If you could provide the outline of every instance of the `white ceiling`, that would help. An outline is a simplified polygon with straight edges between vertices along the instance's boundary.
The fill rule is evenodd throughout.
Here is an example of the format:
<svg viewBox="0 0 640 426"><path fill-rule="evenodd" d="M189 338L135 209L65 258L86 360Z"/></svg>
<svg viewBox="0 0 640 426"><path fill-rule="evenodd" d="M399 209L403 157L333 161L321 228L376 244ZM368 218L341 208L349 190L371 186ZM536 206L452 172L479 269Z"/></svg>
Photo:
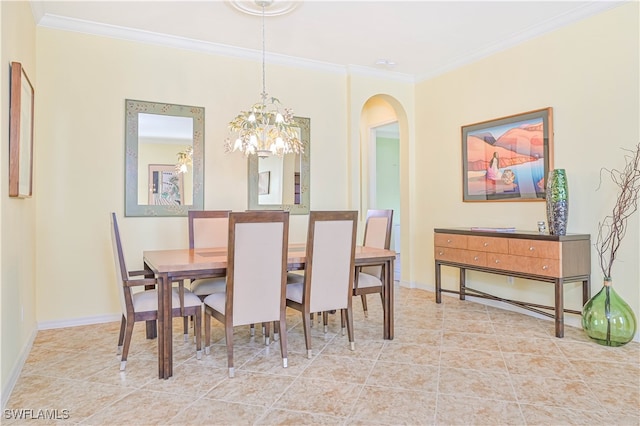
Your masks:
<svg viewBox="0 0 640 426"><path fill-rule="evenodd" d="M379 74L392 78L415 81L426 79L489 55L545 33L624 3L619 1L437 1L339 1L305 0L290 14L266 18L266 41L267 61L339 72L346 71ZM44 1L31 1L36 22L41 26L84 32L227 55L261 60L262 39L261 17L242 13L225 1ZM392 67L375 64L380 58L397 63Z"/></svg>

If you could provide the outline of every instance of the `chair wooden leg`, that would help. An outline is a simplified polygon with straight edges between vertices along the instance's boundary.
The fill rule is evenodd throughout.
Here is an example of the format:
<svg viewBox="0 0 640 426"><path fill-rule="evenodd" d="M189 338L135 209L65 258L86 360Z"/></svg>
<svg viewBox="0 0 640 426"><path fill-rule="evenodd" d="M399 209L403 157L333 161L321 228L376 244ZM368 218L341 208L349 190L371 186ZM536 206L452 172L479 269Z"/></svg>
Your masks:
<svg viewBox="0 0 640 426"><path fill-rule="evenodd" d="M345 334L346 322L346 314L345 310L341 310L340 314L341 320L341 333L344 337Z"/></svg>
<svg viewBox="0 0 640 426"><path fill-rule="evenodd" d="M124 315L122 315L121 324L118 341L118 346L117 353L119 356L122 352L122 349L124 338L126 326L126 319Z"/></svg>
<svg viewBox="0 0 640 426"><path fill-rule="evenodd" d="M225 335L227 351L228 365L228 374L230 378L234 377L233 349L233 325L230 319L225 318Z"/></svg>
<svg viewBox="0 0 640 426"><path fill-rule="evenodd" d="M280 336L279 341L280 339L280 346L283 364L283 368L287 368L288 366L287 338L286 313L283 311L279 322L275 322L274 324L277 324Z"/></svg>
<svg viewBox="0 0 640 426"><path fill-rule="evenodd" d="M201 339L202 341L201 331L202 313L200 307L196 311L194 324L194 328L196 343L196 357L199 361L202 357L202 344ZM184 318L187 319L187 317Z"/></svg>
<svg viewBox="0 0 640 426"><path fill-rule="evenodd" d="M351 306L347 306L349 307L344 311L346 311L347 323L347 328L348 336L350 344L350 348L352 351L355 350L355 345L353 327L353 317L352 310Z"/></svg>
<svg viewBox="0 0 640 426"><path fill-rule="evenodd" d="M205 353L207 356L210 352L211 330L211 316L208 312L206 308L205 309L204 319L205 337Z"/></svg>
<svg viewBox="0 0 640 426"><path fill-rule="evenodd" d="M189 331L188 333L189 325L189 318L188 316L184 316L183 319L183 323L184 341L186 342L188 341Z"/></svg>
<svg viewBox="0 0 640 426"><path fill-rule="evenodd" d="M280 332L280 325L279 321L274 321L273 324L273 341L275 342L279 340Z"/></svg>
<svg viewBox="0 0 640 426"><path fill-rule="evenodd" d="M313 322L312 314L307 311L303 311L303 323L305 339L305 343L307 351L307 356L310 360L312 356L311 347L311 332L310 327Z"/></svg>
<svg viewBox="0 0 640 426"><path fill-rule="evenodd" d="M132 336L133 327L135 323L132 317L126 322L126 326L121 359L120 370L123 371L125 370L126 364Z"/></svg>
<svg viewBox="0 0 640 426"><path fill-rule="evenodd" d="M325 311L325 312L322 313L323 321L323 326L324 326L323 330L325 334L328 332L328 315L329 313Z"/></svg>
<svg viewBox="0 0 640 426"><path fill-rule="evenodd" d="M364 314L365 318L368 318L368 308L367 303L366 294L361 294L361 299L363 307Z"/></svg>
<svg viewBox="0 0 640 426"><path fill-rule="evenodd" d="M270 343L270 323L268 322L264 323L263 322L264 341L264 342L267 347Z"/></svg>

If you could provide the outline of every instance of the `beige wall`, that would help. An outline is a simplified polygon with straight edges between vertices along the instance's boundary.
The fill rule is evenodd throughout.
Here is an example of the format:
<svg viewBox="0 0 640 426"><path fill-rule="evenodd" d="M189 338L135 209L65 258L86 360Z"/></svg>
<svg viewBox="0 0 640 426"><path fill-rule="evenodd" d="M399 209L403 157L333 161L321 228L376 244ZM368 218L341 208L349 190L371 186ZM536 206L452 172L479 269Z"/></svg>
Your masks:
<svg viewBox="0 0 640 426"><path fill-rule="evenodd" d="M40 108L37 99L38 93L37 89L35 25L28 2L4 2L0 3L0 35L1 47L0 74L1 100L0 105L1 131L0 180L0 274L0 365L0 394L3 406L8 396L8 391L16 379L21 364L26 357L35 333L37 316L36 311L35 286L35 249L36 239L35 218L37 197L26 199L8 198L9 94L10 62L15 61L21 63L35 89L36 97L36 121ZM34 192L38 191L37 183L34 183ZM36 147L38 135L37 130L35 135ZM39 155L36 148L35 157Z"/></svg>
<svg viewBox="0 0 640 426"><path fill-rule="evenodd" d="M415 244L414 263L419 287L433 288L434 265L433 260L433 227L510 226L534 230L538 220L546 220L544 202L462 203L460 126L539 108L554 107L555 167L567 169L570 196L568 230L572 233L589 233L595 242L598 222L612 210L615 197L614 188L609 182L597 191L601 167L623 167L623 148L630 149L640 142L638 2L633 2L559 30L434 79L418 84L416 88L416 176L417 195L410 214L417 219L413 236ZM615 288L631 305L638 316L640 304L639 247L638 231L640 214L630 219L627 235L620 248L613 274ZM553 303L552 286L516 279L515 285L508 285L505 278L470 272L468 279L473 283L502 295ZM580 285L566 285L566 306L581 309ZM592 293L602 287L602 274L599 270L596 251L592 250ZM457 280L457 270L444 267L444 279L449 287ZM571 315L567 322L577 324L579 317Z"/></svg>

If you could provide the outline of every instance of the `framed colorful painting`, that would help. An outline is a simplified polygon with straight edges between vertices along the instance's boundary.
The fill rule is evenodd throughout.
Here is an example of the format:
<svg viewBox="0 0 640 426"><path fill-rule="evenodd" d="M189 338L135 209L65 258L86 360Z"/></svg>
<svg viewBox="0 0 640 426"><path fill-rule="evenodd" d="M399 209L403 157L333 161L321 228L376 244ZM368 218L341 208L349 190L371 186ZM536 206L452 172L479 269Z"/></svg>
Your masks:
<svg viewBox="0 0 640 426"><path fill-rule="evenodd" d="M34 90L21 63L12 61L11 66L10 107L9 140L9 197L27 198L32 196L33 180L33 147L34 125Z"/></svg>
<svg viewBox="0 0 640 426"><path fill-rule="evenodd" d="M545 180L552 167L553 138L552 117L552 107L468 125L462 127L462 138L463 202L483 201L544 201L546 195Z"/></svg>

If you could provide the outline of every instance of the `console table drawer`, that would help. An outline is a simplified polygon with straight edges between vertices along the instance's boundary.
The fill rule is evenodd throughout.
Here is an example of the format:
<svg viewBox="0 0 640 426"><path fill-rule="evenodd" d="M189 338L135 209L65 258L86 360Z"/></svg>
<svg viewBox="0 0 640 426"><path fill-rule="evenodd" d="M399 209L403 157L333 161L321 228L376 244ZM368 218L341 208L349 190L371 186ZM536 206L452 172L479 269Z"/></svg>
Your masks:
<svg viewBox="0 0 640 426"><path fill-rule="evenodd" d="M440 233L435 235L434 240L435 246L452 248L467 249L467 236L455 234L448 234Z"/></svg>
<svg viewBox="0 0 640 426"><path fill-rule="evenodd" d="M451 249L444 247L435 247L435 259L441 260L478 266L487 266L487 254L482 252L475 252L459 249Z"/></svg>
<svg viewBox="0 0 640 426"><path fill-rule="evenodd" d="M530 257L554 259L560 259L560 253L561 245L557 243L549 241L543 241L519 239L513 239L509 241L509 254Z"/></svg>
<svg viewBox="0 0 640 426"><path fill-rule="evenodd" d="M561 270L559 261L557 259L539 258L488 253L487 257L487 267L527 274L552 277L561 277Z"/></svg>
<svg viewBox="0 0 640 426"><path fill-rule="evenodd" d="M468 237L467 245L469 250L474 250L486 252L501 253L509 253L509 246L508 241L504 238L493 237L475 236Z"/></svg>

